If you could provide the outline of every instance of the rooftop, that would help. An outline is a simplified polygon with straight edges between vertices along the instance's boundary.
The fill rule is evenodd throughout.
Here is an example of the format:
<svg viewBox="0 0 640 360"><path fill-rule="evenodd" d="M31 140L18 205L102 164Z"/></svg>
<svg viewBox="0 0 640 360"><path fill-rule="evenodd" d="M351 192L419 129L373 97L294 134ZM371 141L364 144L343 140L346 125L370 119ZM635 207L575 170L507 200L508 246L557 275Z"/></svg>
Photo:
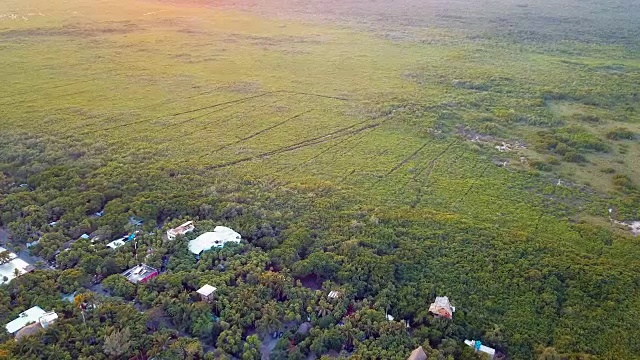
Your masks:
<svg viewBox="0 0 640 360"><path fill-rule="evenodd" d="M453 314L455 311L455 307L453 307L449 301L448 297L436 297L435 301L431 304L429 308L429 312L434 314L440 316L451 319Z"/></svg>
<svg viewBox="0 0 640 360"><path fill-rule="evenodd" d="M32 270L31 265L16 256L15 252L10 254L12 260L4 264L0 265L0 285L7 283L14 279L16 277L15 270L18 269L19 276ZM0 246L0 252L7 250ZM6 276L7 280L3 281Z"/></svg>
<svg viewBox="0 0 640 360"><path fill-rule="evenodd" d="M239 243L241 239L241 235L228 227L220 226L216 226L213 232L207 232L199 236L195 239L189 242L189 251L197 255L214 247L218 248L222 247L229 242Z"/></svg>
<svg viewBox="0 0 640 360"><path fill-rule="evenodd" d="M204 296L208 296L210 295L218 289L208 284L206 284L196 291L198 293Z"/></svg>
<svg viewBox="0 0 640 360"><path fill-rule="evenodd" d="M37 306L35 306L19 314L18 318L17 318L10 322L5 326L7 330L10 334L13 334L21 329L27 325L38 321L42 315L47 314L44 310Z"/></svg>
<svg viewBox="0 0 640 360"><path fill-rule="evenodd" d="M409 360L427 360L428 358L422 346L416 348L410 355L408 359Z"/></svg>
<svg viewBox="0 0 640 360"><path fill-rule="evenodd" d="M159 274L158 270L145 264L140 264L122 273L122 275L126 277L130 282L135 283L144 282L149 279Z"/></svg>
<svg viewBox="0 0 640 360"><path fill-rule="evenodd" d="M465 340L464 343L474 348L477 352L481 352L486 354L489 355L489 359L493 359L495 355L495 349L482 345L480 341L472 340Z"/></svg>
<svg viewBox="0 0 640 360"><path fill-rule="evenodd" d="M106 246L113 249L116 249L126 244L128 237L126 236L119 239L113 241L107 244Z"/></svg>
<svg viewBox="0 0 640 360"><path fill-rule="evenodd" d="M189 221L175 228L167 230L167 236L169 240L173 240L177 235L183 235L194 230L195 228L193 221Z"/></svg>

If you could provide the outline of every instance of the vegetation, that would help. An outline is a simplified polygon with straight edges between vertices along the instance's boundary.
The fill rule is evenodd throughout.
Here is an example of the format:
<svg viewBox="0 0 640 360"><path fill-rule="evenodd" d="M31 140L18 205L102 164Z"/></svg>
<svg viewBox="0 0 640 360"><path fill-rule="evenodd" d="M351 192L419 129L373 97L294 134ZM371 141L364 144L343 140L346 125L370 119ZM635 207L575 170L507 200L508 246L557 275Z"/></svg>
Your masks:
<svg viewBox="0 0 640 360"><path fill-rule="evenodd" d="M550 14L547 6L494 0L462 7L451 2L423 1L411 13L376 2L308 2L286 8L275 0L271 6L241 2L212 9L201 4L169 1L7 0L0 4L0 65L3 69L0 108L0 223L12 236L6 249L21 249L38 240L29 252L42 259L39 269L0 287L0 324L5 324L33 305L57 311L60 320L37 335L13 341L7 333L0 336L0 359L260 359L266 347L272 359L305 359L311 352L319 358L332 354L357 359L404 359L419 345L436 359L478 359L478 355L461 341L476 338L510 358L634 358L639 352L637 321L640 317L639 240L614 221L640 221L639 66L637 4L623 0L617 8L592 0ZM243 235L243 243L209 251L196 258L187 249L188 241L218 225L229 226ZM162 273L146 283L131 284L120 273L143 261ZM426 310L435 296L448 296L458 309L450 321L433 317ZM167 242L162 234L187 220L195 220L196 231ZM211 303L201 301L195 290L207 283L218 288ZM105 246L108 242L136 232L136 240L114 250ZM563 21L562 16L583 17L580 24ZM72 303L61 296L76 293ZM307 321L308 331L297 331Z"/></svg>

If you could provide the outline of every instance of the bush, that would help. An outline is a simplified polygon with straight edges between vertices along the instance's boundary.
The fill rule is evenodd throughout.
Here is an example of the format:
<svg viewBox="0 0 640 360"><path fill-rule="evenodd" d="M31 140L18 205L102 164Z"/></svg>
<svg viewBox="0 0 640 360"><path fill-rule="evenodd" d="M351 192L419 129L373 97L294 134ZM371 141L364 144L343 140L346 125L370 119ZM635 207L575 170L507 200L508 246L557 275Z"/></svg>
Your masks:
<svg viewBox="0 0 640 360"><path fill-rule="evenodd" d="M587 159L581 154L579 154L573 151L569 151L564 155L563 159L568 162L577 163L582 163L587 162Z"/></svg>
<svg viewBox="0 0 640 360"><path fill-rule="evenodd" d="M532 167L540 171L543 171L548 172L552 171L552 166L549 164L542 161L533 161L530 163Z"/></svg>
<svg viewBox="0 0 640 360"><path fill-rule="evenodd" d="M629 129L620 127L615 129L608 132L607 131L606 137L611 140L634 140L636 135L635 134L635 133L630 130Z"/></svg>

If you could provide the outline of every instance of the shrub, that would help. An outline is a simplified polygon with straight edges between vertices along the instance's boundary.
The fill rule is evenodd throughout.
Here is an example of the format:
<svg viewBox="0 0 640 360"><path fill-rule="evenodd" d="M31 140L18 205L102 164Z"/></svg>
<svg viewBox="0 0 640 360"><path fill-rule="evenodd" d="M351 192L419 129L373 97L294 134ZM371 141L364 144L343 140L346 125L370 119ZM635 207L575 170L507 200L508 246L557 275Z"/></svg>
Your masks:
<svg viewBox="0 0 640 360"><path fill-rule="evenodd" d="M607 132L606 137L611 140L634 140L635 138L635 133L630 130L629 129L620 127Z"/></svg>
<svg viewBox="0 0 640 360"><path fill-rule="evenodd" d="M568 162L579 163L583 163L587 161L587 160L583 155L573 151L569 151L564 155L563 159Z"/></svg>

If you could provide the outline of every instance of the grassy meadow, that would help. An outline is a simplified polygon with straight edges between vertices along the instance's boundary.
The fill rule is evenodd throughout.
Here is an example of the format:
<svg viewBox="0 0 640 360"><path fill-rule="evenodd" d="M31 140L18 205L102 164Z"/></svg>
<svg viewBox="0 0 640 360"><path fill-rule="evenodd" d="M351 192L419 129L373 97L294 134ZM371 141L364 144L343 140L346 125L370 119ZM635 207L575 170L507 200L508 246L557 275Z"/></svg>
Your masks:
<svg viewBox="0 0 640 360"><path fill-rule="evenodd" d="M43 143L45 164L55 165L59 155L101 169L91 176L107 179L124 163L136 172L196 173L207 179L267 183L283 189L306 189L317 196L323 210L345 207L372 214L383 220L424 224L434 221L483 230L500 238L491 244L471 243L470 247L487 247L466 271L464 258L447 264L460 267L444 278L453 283L464 276L473 283L474 272L498 266L508 274L519 272L518 257L537 257L541 267L580 267L576 279L586 275L580 272L598 265L597 283L611 274L631 275L640 264L639 242L627 229L609 223L609 207L619 209L619 220L638 221L638 203L615 185L616 176L626 176L628 189L640 186L640 56L634 31L619 24L617 41L603 41L610 32L585 31L573 22L563 24L537 16L519 33L508 14L526 18L538 8L510 5L504 15L494 8L484 17L462 12L465 4L455 1L456 16L443 17L441 5L432 7L434 26L399 21L404 15L392 11L387 20L359 22L296 3L278 2L271 8L263 4L105 0L6 0L0 3L0 140L5 143L0 159L4 170L24 180L47 167L28 167L30 147ZM533 356L535 346L553 346L568 354L583 352L599 358L631 358L639 353L638 333L628 322L640 313L638 277L623 296L605 298L581 308L579 294L563 293L565 308L536 322L536 297L513 299L511 308L485 310L494 301L466 293L473 286L489 287L498 299L510 298L510 284L437 285L457 295L462 307L492 312L477 322L499 324L507 335L506 344L517 344L516 357ZM600 324L581 319L606 312L614 301L623 303L629 317L616 315ZM581 221L614 235L609 247L580 232ZM464 239L452 246L417 238L426 248L442 246L447 258L464 253ZM532 339L513 335L524 322L528 332L541 331L549 337ZM340 247L337 239L324 239L316 246L326 251ZM494 16L503 16L508 31L492 20ZM592 343L575 334L603 336ZM58 153L47 155L47 144L55 144ZM341 195L334 197L323 192L327 187ZM346 16L349 6L337 7ZM411 243L411 230L404 237Z"/></svg>

